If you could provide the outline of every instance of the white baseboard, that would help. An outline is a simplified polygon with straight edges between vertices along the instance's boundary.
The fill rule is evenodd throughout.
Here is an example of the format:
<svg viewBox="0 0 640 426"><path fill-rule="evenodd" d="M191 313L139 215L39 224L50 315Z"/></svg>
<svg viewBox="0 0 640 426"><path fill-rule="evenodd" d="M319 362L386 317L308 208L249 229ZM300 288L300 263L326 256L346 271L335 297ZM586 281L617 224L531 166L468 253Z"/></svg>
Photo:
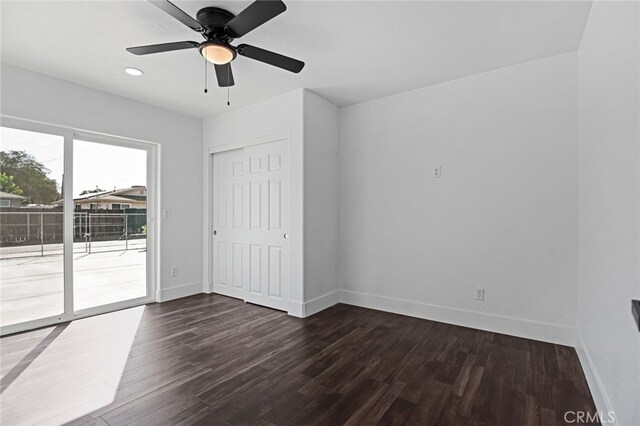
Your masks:
<svg viewBox="0 0 640 426"><path fill-rule="evenodd" d="M203 288L202 286L202 282L198 281L199 282L195 282L167 288L162 288L157 290L157 298L156 298L158 302L164 302L200 293L202 293Z"/></svg>
<svg viewBox="0 0 640 426"><path fill-rule="evenodd" d="M350 291L346 290L340 290L339 301L347 304L436 321L482 330L542 341L570 346L575 346L575 329L570 327L531 321L510 317L494 315L483 313L435 305L402 299Z"/></svg>
<svg viewBox="0 0 640 426"><path fill-rule="evenodd" d="M589 382L590 388L594 382L598 391L603 397L597 407L610 407L605 393L600 393L602 389L583 342L579 334L575 328L558 325L472 311L435 305L403 299L345 290L336 290L302 303L294 301L289 301L287 310L289 315L301 318L309 317L338 303L342 303L446 323L466 327L569 346L576 347L586 375L587 369L593 373ZM158 290L158 301L162 302L201 293L203 289L201 281L179 286Z"/></svg>
<svg viewBox="0 0 640 426"><path fill-rule="evenodd" d="M356 292L348 290L336 290L302 303L293 301L288 302L288 314L300 318L308 317L338 303L342 303L436 321L466 327L569 346L584 348L583 342L579 344L575 328L558 325L453 308L385 296ZM158 301L162 302L188 296L202 292L202 282L196 282L165 289L158 292ZM604 406L601 402L597 407ZM580 358L587 360L584 355Z"/></svg>
<svg viewBox="0 0 640 426"><path fill-rule="evenodd" d="M330 292L323 295L317 297L308 301L303 304L303 317L308 317L314 314L330 307L338 303L340 298L340 290L335 290Z"/></svg>
<svg viewBox="0 0 640 426"><path fill-rule="evenodd" d="M290 315L299 318L304 318L304 304L300 302L292 301L288 301L288 307L287 311L288 315Z"/></svg>
<svg viewBox="0 0 640 426"><path fill-rule="evenodd" d="M596 407L597 411L607 419L607 413L611 412L615 413L615 411L594 365L586 345L583 339L579 329L576 329L576 343L575 348L577 353ZM616 421L606 423L609 425L618 426L617 418Z"/></svg>

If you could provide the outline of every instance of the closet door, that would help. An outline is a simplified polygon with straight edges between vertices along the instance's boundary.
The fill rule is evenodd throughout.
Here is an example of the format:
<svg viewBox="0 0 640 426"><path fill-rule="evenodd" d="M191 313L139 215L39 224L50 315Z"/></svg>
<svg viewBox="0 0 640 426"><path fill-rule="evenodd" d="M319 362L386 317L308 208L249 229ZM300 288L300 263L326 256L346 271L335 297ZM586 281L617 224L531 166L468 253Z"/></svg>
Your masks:
<svg viewBox="0 0 640 426"><path fill-rule="evenodd" d="M214 291L218 293L246 300L246 293L248 289L248 275L249 257L247 233L248 227L248 193L247 164L244 151L240 149L214 154L213 201L213 269Z"/></svg>
<svg viewBox="0 0 640 426"><path fill-rule="evenodd" d="M287 310L286 304L289 287L289 268L290 246L289 242L290 216L289 166L288 144L285 140L246 148L245 152L249 163L249 225L248 230L249 242L249 289L247 301L278 309Z"/></svg>
<svg viewBox="0 0 640 426"><path fill-rule="evenodd" d="M289 281L289 225L290 221L289 160L287 141L278 141L214 155L213 210L213 267L214 291L257 304L277 309L286 310Z"/></svg>

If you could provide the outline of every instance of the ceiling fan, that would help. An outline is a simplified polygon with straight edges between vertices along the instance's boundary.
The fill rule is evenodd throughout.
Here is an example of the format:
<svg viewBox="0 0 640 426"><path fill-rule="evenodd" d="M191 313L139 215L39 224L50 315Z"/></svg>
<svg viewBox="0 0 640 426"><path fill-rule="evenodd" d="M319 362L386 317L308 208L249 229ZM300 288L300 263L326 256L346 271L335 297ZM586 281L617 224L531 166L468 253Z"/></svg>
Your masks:
<svg viewBox="0 0 640 426"><path fill-rule="evenodd" d="M223 9L215 7L207 7L197 11L196 20L168 0L150 0L148 1L204 37L205 41L201 43L194 41L184 41L142 46L132 47L125 49L131 53L137 55L144 55L179 50L197 48L202 56L214 65L219 87L227 87L235 85L231 68L231 62L239 55L259 61L296 73L300 72L304 66L304 62L273 52L246 44L240 44L234 47L230 44L233 40L241 37L285 11L287 6L280 0L257 0L251 4L237 15Z"/></svg>

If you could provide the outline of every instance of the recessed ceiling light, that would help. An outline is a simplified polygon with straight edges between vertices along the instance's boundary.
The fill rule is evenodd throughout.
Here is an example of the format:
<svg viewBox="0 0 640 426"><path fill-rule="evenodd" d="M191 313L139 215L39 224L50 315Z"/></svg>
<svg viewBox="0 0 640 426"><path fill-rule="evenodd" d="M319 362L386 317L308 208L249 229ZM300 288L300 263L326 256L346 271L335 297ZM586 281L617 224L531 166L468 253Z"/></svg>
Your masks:
<svg viewBox="0 0 640 426"><path fill-rule="evenodd" d="M132 76L141 76L145 73L141 70L136 68L130 67L126 67L124 70L126 73Z"/></svg>

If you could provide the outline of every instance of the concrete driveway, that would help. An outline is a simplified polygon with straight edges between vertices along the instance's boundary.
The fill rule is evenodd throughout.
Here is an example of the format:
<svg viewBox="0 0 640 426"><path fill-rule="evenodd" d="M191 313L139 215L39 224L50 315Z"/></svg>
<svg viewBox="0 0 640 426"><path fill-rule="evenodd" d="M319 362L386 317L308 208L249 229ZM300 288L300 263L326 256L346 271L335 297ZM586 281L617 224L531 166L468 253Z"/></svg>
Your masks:
<svg viewBox="0 0 640 426"><path fill-rule="evenodd" d="M21 322L60 314L63 310L63 254L52 254L43 256L0 258L0 325L4 326ZM141 248L128 250L87 253L74 253L74 306L77 310L145 296L146 292L146 249Z"/></svg>

